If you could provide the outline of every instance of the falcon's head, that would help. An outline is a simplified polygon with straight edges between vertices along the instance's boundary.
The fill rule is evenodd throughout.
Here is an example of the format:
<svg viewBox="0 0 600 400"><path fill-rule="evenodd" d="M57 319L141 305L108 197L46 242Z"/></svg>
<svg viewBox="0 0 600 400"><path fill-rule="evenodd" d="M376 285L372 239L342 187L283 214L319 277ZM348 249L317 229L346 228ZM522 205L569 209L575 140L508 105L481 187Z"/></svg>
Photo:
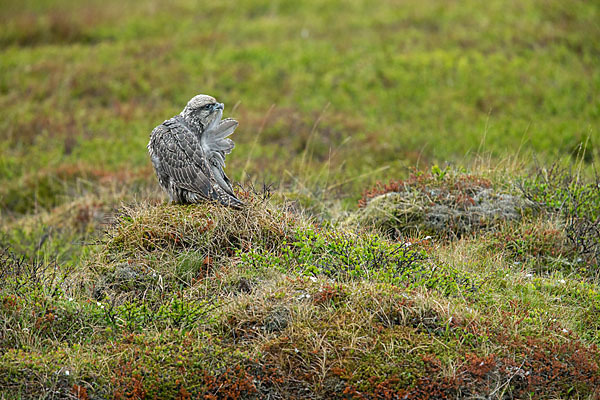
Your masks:
<svg viewBox="0 0 600 400"><path fill-rule="evenodd" d="M185 120L190 123L199 128L201 126L206 129L216 126L221 119L224 107L223 103L218 103L215 98L210 96L201 94L194 97L189 101L184 109L181 113Z"/></svg>

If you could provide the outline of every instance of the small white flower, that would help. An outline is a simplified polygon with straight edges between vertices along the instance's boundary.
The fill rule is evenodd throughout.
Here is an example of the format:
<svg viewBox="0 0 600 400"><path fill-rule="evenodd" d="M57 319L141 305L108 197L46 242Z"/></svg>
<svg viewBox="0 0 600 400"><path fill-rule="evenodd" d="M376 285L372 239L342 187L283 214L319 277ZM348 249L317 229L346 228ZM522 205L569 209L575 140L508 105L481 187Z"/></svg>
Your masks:
<svg viewBox="0 0 600 400"><path fill-rule="evenodd" d="M317 278L313 276L310 276L309 279L313 282L317 282Z"/></svg>
<svg viewBox="0 0 600 400"><path fill-rule="evenodd" d="M103 305L99 302L97 302L97 305L99 306Z"/></svg>
<svg viewBox="0 0 600 400"><path fill-rule="evenodd" d="M71 298L70 296L68 299L69 302L72 302L73 300L72 296Z"/></svg>
<svg viewBox="0 0 600 400"><path fill-rule="evenodd" d="M294 351L297 353L299 353L299 350L296 348L294 348Z"/></svg>
<svg viewBox="0 0 600 400"><path fill-rule="evenodd" d="M310 294L306 293L302 293L302 295L301 293L299 297L298 295L298 300L308 299L312 296Z"/></svg>
<svg viewBox="0 0 600 400"><path fill-rule="evenodd" d="M567 282L563 279L562 279L558 281L562 284L565 284Z"/></svg>
<svg viewBox="0 0 600 400"><path fill-rule="evenodd" d="M65 372L64 372L66 376L69 376L70 375L70 371L69 370L65 370Z"/></svg>
<svg viewBox="0 0 600 400"><path fill-rule="evenodd" d="M562 332L566 334L566 333L570 332L565 328L564 329L563 327Z"/></svg>
<svg viewBox="0 0 600 400"><path fill-rule="evenodd" d="M429 240L433 238L431 236L427 236L423 239L425 240Z"/></svg>
<svg viewBox="0 0 600 400"><path fill-rule="evenodd" d="M529 273L525 275L526 278L530 278L533 277L533 274Z"/></svg>

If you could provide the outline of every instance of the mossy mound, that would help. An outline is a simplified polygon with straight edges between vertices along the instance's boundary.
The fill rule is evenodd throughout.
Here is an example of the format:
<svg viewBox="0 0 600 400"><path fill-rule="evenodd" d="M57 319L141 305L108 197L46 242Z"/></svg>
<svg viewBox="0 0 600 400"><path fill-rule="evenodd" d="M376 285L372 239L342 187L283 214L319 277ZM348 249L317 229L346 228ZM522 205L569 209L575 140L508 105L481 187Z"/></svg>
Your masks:
<svg viewBox="0 0 600 400"><path fill-rule="evenodd" d="M158 254L163 253L169 255L178 252L191 250L205 253L213 257L231 256L233 251L251 244L271 249L278 246L300 222L298 217L279 209L267 205L253 198L246 207L240 211L227 208L214 204L185 205L165 204L156 206L139 204L122 208L106 234L104 255L107 260L124 259L129 256L136 255Z"/></svg>
<svg viewBox="0 0 600 400"><path fill-rule="evenodd" d="M386 185L379 185L365 193L359 204L359 209L344 221L346 225L373 228L392 237L419 235L432 235L445 238L455 238L478 232L497 228L509 222L521 221L525 216L533 214L536 208L535 203L504 188L493 187L491 181L483 177L445 170L437 173L412 175L409 179L401 181L392 181Z"/></svg>
<svg viewBox="0 0 600 400"><path fill-rule="evenodd" d="M249 251L255 247L265 251L273 251L294 235L294 230L307 223L298 216L288 212L283 207L277 208L246 194L247 207L241 210L235 210L215 204L180 205L174 204L137 204L121 208L103 237L100 248L95 257L87 267L95 277L94 292L93 296L98 299L120 293L140 295L161 287L161 291L182 287L188 287L210 275L217 269L229 264L242 252Z"/></svg>

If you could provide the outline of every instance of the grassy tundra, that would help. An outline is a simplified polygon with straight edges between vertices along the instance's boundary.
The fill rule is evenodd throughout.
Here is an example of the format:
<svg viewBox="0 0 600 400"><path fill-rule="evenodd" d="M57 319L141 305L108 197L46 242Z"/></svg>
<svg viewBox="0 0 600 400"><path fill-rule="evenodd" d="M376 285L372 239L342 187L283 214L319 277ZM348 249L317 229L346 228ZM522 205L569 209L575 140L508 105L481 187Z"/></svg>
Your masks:
<svg viewBox="0 0 600 400"><path fill-rule="evenodd" d="M600 190L595 168L600 154L600 24L600 6L594 1L392 1L304 2L253 0L210 2L5 0L0 7L0 398L6 398L410 398L600 398ZM166 204L153 175L145 147L152 128L179 111L197 93L209 93L226 104L225 114L240 121L234 152L228 157L227 174L243 185L237 190L249 206L241 212L209 205L177 206Z"/></svg>

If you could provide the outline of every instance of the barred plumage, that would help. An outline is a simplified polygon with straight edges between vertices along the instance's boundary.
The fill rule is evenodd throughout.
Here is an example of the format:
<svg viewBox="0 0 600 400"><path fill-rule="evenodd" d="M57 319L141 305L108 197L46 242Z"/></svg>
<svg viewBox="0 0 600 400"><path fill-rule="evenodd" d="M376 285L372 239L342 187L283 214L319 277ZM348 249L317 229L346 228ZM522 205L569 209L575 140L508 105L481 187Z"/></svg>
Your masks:
<svg viewBox="0 0 600 400"><path fill-rule="evenodd" d="M223 104L217 102L212 96L198 95L191 99L180 114L164 122L152 131L148 146L149 154L161 187L166 191L173 202L182 203L195 203L205 201L216 201L224 205L239 208L245 205L235 195L230 181L224 172L226 154L229 154L234 147L234 142L226 137L233 133L238 124L235 120L229 118L222 120Z"/></svg>

